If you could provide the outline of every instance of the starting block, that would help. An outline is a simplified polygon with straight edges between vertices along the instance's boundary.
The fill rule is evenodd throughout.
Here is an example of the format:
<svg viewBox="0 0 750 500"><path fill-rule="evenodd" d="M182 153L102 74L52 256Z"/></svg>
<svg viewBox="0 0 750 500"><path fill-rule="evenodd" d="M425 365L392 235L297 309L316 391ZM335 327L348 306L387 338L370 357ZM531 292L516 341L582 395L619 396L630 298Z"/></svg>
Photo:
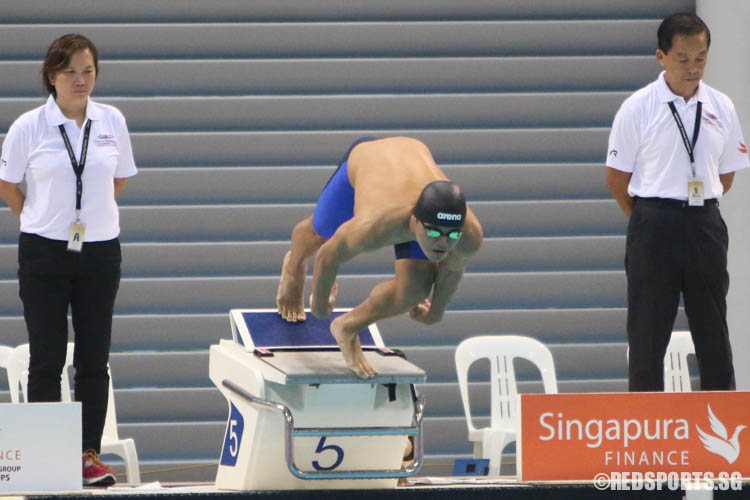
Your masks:
<svg viewBox="0 0 750 500"><path fill-rule="evenodd" d="M394 488L399 478L414 475L422 465L423 447L422 423L424 402L416 393L414 384L426 381L425 372L407 361L400 354L385 347L376 324L359 333L365 357L378 373L373 379L360 379L348 368L329 330L331 319L347 311L338 309L325 321L308 314L306 322L288 323L273 309L235 309L230 311L232 338L210 347L209 376L229 402L229 416L215 483L217 488L233 490ZM414 439L414 461L403 469L402 462L409 435Z"/></svg>

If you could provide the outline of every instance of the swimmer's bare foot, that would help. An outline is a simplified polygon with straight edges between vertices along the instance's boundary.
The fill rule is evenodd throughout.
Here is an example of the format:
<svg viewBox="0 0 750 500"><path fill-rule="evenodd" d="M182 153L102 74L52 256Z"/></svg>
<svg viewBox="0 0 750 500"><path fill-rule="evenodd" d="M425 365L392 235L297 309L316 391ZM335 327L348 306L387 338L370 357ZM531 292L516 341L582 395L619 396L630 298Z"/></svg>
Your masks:
<svg viewBox="0 0 750 500"><path fill-rule="evenodd" d="M290 250L284 257L279 285L276 299L278 312L284 320L291 322L304 321L306 318L303 299L303 292L307 268L304 262L301 262L299 266L292 266L289 261L291 254Z"/></svg>
<svg viewBox="0 0 750 500"><path fill-rule="evenodd" d="M340 347L341 352L348 367L358 376L365 379L373 377L377 373L372 367L366 359L362 350L359 338L357 331L347 331L344 325L345 321L345 315L336 318L331 322L330 331Z"/></svg>

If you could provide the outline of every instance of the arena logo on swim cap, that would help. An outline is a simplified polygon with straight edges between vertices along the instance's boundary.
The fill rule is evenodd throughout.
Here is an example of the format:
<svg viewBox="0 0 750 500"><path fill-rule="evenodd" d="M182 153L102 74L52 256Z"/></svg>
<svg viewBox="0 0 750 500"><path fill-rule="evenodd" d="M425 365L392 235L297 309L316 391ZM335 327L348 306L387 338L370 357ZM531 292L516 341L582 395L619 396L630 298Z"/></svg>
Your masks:
<svg viewBox="0 0 750 500"><path fill-rule="evenodd" d="M441 212L438 212L436 216L438 220L457 221L461 221L462 219L462 215L460 214L453 214Z"/></svg>

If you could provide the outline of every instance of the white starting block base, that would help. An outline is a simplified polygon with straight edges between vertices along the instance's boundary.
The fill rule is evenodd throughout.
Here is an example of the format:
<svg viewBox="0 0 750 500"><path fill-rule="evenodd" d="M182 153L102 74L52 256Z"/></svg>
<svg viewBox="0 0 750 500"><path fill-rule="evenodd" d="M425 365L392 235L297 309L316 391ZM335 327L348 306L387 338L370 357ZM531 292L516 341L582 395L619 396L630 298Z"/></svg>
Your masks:
<svg viewBox="0 0 750 500"><path fill-rule="evenodd" d="M293 429L331 429L331 433L293 437L293 462L298 470L314 475L318 473L357 471L400 471L408 433L373 435L341 435L348 428L392 429L413 427L415 418L415 395L412 382L425 380L424 372L399 356L384 356L372 350L364 353L379 375L371 380L358 379L346 366L339 351L279 351L270 356L260 356L248 351L249 345L223 339L219 344L210 347L209 377L228 400L230 413L216 479L216 488L232 490L333 489L394 488L398 477L370 479L303 479L292 473L287 463L285 441L288 431L283 413L249 400L247 396L286 406L293 417ZM246 394L239 394L238 387Z"/></svg>

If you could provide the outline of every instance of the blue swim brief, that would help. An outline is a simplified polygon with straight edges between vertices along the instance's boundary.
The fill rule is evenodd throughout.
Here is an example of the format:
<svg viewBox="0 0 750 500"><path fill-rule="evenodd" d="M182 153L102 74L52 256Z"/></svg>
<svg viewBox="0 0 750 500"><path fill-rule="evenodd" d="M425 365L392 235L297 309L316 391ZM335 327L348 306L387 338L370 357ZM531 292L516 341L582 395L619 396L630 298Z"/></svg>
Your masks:
<svg viewBox="0 0 750 500"><path fill-rule="evenodd" d="M363 142L378 140L374 137L363 137L355 141L349 148L319 196L313 215L313 227L316 233L325 238L331 238L337 229L345 222L353 218L355 192L349 181L347 170L348 157L355 146ZM411 259L428 260L416 241L411 241L394 245L396 259Z"/></svg>

